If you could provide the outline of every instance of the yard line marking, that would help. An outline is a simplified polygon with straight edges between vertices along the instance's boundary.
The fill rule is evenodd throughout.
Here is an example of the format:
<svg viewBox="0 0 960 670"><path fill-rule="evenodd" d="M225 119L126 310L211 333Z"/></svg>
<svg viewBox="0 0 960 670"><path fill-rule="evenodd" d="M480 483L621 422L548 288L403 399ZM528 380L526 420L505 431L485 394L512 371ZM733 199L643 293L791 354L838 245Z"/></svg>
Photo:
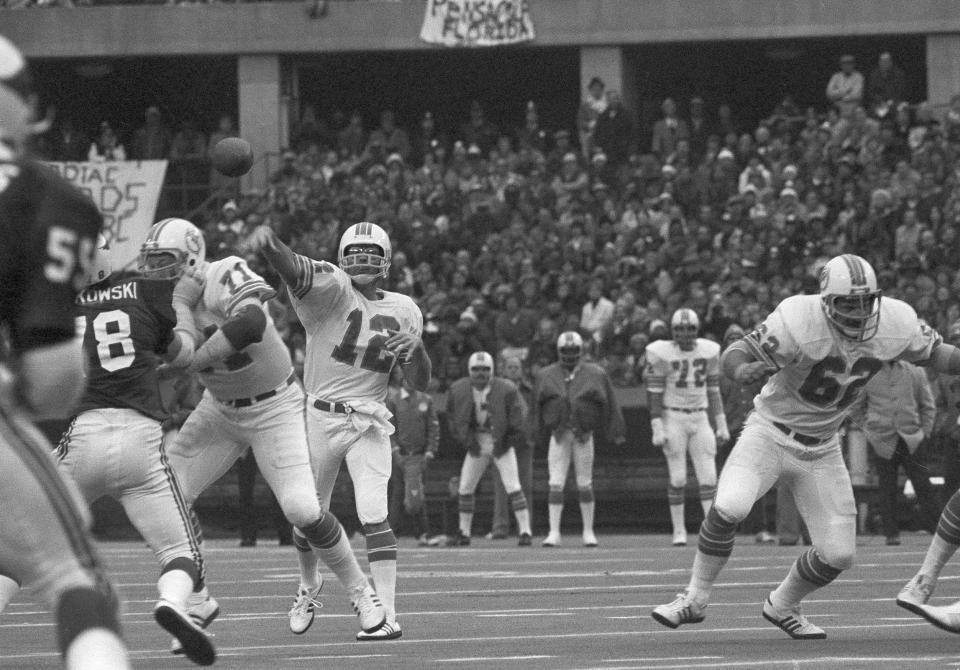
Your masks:
<svg viewBox="0 0 960 670"><path fill-rule="evenodd" d="M458 663L479 662L477 661L488 662L510 660L523 660L546 659L556 658L555 656L547 655L523 655L521 656L479 657L447 658L441 659L435 659L431 662L438 663Z"/></svg>

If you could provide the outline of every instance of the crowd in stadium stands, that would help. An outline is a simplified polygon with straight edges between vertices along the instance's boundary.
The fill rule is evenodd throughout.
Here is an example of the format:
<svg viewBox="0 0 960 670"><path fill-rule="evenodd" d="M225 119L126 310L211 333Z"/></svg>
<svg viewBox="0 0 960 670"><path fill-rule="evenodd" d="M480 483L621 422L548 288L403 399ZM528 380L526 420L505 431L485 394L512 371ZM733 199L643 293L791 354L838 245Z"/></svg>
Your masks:
<svg viewBox="0 0 960 670"><path fill-rule="evenodd" d="M521 349L532 371L554 360L557 333L578 328L618 385L633 386L641 381L644 346L650 339L669 335L664 323L675 308L685 304L701 314L705 335L720 340L731 322L750 329L786 295L817 290L817 271L827 259L841 252L859 253L875 265L885 294L905 299L930 323L944 332L960 315L960 95L945 112L888 98L872 72L858 102L832 104L826 114L796 108L787 98L753 128L741 125L727 104L709 116L698 96L683 107L670 98L662 102L663 117L649 128L638 128L617 94L595 78L570 128L541 128L535 101L520 103L525 122L517 128L499 128L484 117L483 101L474 101L468 118L457 128L442 130L428 110L415 129L399 128L391 111L383 111L377 126L369 130L358 112L336 124L306 110L267 188L235 194L205 225L211 255L242 252L243 236L254 226L267 221L300 253L335 261L339 234L349 224L366 219L383 225L395 243L390 287L412 295L425 313L425 336L440 387L463 373L466 357L475 350ZM152 107L126 149L130 158L201 156L214 141L235 131L228 116L209 140L193 123L171 133ZM269 270L253 256L248 262L269 276ZM93 157L99 140L87 148Z"/></svg>

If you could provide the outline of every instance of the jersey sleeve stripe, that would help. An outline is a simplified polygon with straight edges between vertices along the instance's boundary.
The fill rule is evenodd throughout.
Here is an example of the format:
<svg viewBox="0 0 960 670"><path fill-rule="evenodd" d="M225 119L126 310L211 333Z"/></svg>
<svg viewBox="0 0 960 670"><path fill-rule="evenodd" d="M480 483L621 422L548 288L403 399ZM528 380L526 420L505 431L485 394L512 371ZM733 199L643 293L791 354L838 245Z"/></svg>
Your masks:
<svg viewBox="0 0 960 670"><path fill-rule="evenodd" d="M245 284L238 288L229 301L226 308L228 314L243 300L250 297L256 297L264 302L274 297L276 293L270 286L263 282L259 281L253 281Z"/></svg>
<svg viewBox="0 0 960 670"><path fill-rule="evenodd" d="M647 392L663 392L665 389L665 377L661 376L649 376L646 378L647 382Z"/></svg>
<svg viewBox="0 0 960 670"><path fill-rule="evenodd" d="M294 286L291 287L291 292L297 299L301 299L305 296L312 286L314 273L314 265L311 260L299 254L295 254L294 260L298 273L297 280Z"/></svg>
<svg viewBox="0 0 960 670"><path fill-rule="evenodd" d="M767 351L764 350L752 335L748 335L740 340L758 359L767 364L768 367L779 370L780 367Z"/></svg>

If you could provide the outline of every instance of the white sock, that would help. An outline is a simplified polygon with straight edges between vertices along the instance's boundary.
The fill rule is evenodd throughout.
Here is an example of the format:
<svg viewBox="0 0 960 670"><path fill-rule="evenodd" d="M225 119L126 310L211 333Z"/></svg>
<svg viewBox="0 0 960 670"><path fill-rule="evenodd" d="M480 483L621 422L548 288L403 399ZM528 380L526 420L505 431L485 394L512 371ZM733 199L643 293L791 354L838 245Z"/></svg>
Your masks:
<svg viewBox="0 0 960 670"><path fill-rule="evenodd" d="M685 503L673 504L669 505L670 512L673 531L676 534L680 532L686 532L685 525Z"/></svg>
<svg viewBox="0 0 960 670"><path fill-rule="evenodd" d="M698 549L696 554L688 587L689 592L697 601L705 604L709 600L714 582L730 556L717 556L705 554Z"/></svg>
<svg viewBox="0 0 960 670"><path fill-rule="evenodd" d="M472 524L473 512L459 512L459 529L465 536L470 537L472 529Z"/></svg>
<svg viewBox="0 0 960 670"><path fill-rule="evenodd" d="M396 615L395 603L397 572L397 562L394 560L370 561L370 570L373 580L375 589L387 613L388 620L395 619Z"/></svg>
<svg viewBox="0 0 960 670"><path fill-rule="evenodd" d="M11 600L16 596L20 589L19 583L4 575L0 575L0 614L4 611Z"/></svg>
<svg viewBox="0 0 960 670"><path fill-rule="evenodd" d="M517 521L518 533L523 534L523 533L532 534L531 529L529 509L514 510L514 513Z"/></svg>
<svg viewBox="0 0 960 670"><path fill-rule="evenodd" d="M312 546L313 551L336 576L343 586L350 592L360 586L368 585L367 579L360 567L354 554L353 550L345 533L341 533L339 541L332 547L326 548L320 548ZM317 585L316 580L316 568L313 573L314 589ZM301 563L301 579L304 579L303 567Z"/></svg>
<svg viewBox="0 0 960 670"><path fill-rule="evenodd" d="M103 628L92 628L83 631L74 639L66 650L64 656L66 670L129 670L130 666L125 646L117 634L110 630Z"/></svg>
<svg viewBox="0 0 960 670"><path fill-rule="evenodd" d="M595 502L581 502L580 507L583 527L582 528L583 534L593 534L595 510Z"/></svg>
<svg viewBox="0 0 960 670"><path fill-rule="evenodd" d="M184 570L175 569L164 572L159 578L157 583L157 587L160 598L164 599L184 609L187 607L187 600L193 591L194 583L192 577Z"/></svg>
<svg viewBox="0 0 960 670"><path fill-rule="evenodd" d="M550 534L560 538L561 523L563 508L563 504L550 503L548 506Z"/></svg>
<svg viewBox="0 0 960 670"><path fill-rule="evenodd" d="M712 499L707 500L701 500L701 504L704 517L706 517L713 503Z"/></svg>
<svg viewBox="0 0 960 670"><path fill-rule="evenodd" d="M315 553L316 549L314 551L308 552L296 551L300 570L300 588L310 591L314 590L320 585L318 577L318 557Z"/></svg>
<svg viewBox="0 0 960 670"><path fill-rule="evenodd" d="M794 606L799 603L802 599L821 587L801 577L795 561L786 577L781 583L770 595L771 602L777 609L786 609Z"/></svg>
<svg viewBox="0 0 960 670"><path fill-rule="evenodd" d="M928 576L935 582L936 582L943 568L958 549L957 545L947 542L936 533L934 533L923 562L919 572Z"/></svg>

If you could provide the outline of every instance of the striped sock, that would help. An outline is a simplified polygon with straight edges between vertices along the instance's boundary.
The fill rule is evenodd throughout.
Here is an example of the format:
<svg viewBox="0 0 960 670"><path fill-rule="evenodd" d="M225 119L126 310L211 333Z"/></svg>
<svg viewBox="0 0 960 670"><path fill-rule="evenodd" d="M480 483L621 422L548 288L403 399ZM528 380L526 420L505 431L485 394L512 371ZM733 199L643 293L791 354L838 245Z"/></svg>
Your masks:
<svg viewBox="0 0 960 670"><path fill-rule="evenodd" d="M713 506L701 526L697 551L688 588L691 594L698 602L705 603L709 600L713 584L732 552L736 533L737 523L725 520Z"/></svg>
<svg viewBox="0 0 960 670"><path fill-rule="evenodd" d="M942 511L936 530L924 559L920 572L936 580L943 568L960 546L960 491L953 494Z"/></svg>
<svg viewBox="0 0 960 670"><path fill-rule="evenodd" d="M812 592L832 582L842 571L827 564L819 555L815 548L811 548L798 557L792 566L787 576L781 583L770 595L771 603L778 609L786 609L791 608Z"/></svg>

